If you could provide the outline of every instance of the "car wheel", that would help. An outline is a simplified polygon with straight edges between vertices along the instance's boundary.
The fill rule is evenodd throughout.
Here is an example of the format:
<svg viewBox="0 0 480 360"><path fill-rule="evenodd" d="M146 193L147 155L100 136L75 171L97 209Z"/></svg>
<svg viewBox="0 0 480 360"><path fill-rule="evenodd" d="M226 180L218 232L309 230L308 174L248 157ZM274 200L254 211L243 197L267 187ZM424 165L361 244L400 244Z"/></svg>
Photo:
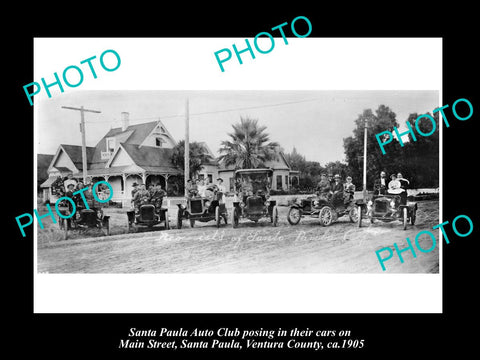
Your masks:
<svg viewBox="0 0 480 360"><path fill-rule="evenodd" d="M357 206L357 219L358 227L361 227L362 225L362 208L361 206Z"/></svg>
<svg viewBox="0 0 480 360"><path fill-rule="evenodd" d="M62 219L64 223L63 226L63 234L64 240L67 240L68 238L68 224L66 220L64 219Z"/></svg>
<svg viewBox="0 0 480 360"><path fill-rule="evenodd" d="M324 206L320 211L319 216L320 222L322 226L328 226L333 222L334 216L333 210L328 206Z"/></svg>
<svg viewBox="0 0 480 360"><path fill-rule="evenodd" d="M180 211L178 211L177 218L177 229L181 229L183 224L182 215Z"/></svg>
<svg viewBox="0 0 480 360"><path fill-rule="evenodd" d="M168 209L167 211L165 211L164 215L165 221L164 219L165 223L165 230L169 230L170 228L169 218L168 213Z"/></svg>
<svg viewBox="0 0 480 360"><path fill-rule="evenodd" d="M235 207L232 212L232 226L233 228L237 228L239 223L239 216L238 211Z"/></svg>
<svg viewBox="0 0 480 360"><path fill-rule="evenodd" d="M104 225L105 231L105 235L108 236L110 235L110 222L108 217L106 220L105 218L105 221L103 225Z"/></svg>
<svg viewBox="0 0 480 360"><path fill-rule="evenodd" d="M291 207L287 215L287 219L290 225L297 225L299 222L301 218L301 210L297 207Z"/></svg>
<svg viewBox="0 0 480 360"><path fill-rule="evenodd" d="M408 211L406 207L404 207L403 210L403 229L405 230L407 229L408 217Z"/></svg>
<svg viewBox="0 0 480 360"><path fill-rule="evenodd" d="M220 226L220 219L221 221L220 214L220 209L218 205L215 209L215 219L217 228L221 227Z"/></svg>
<svg viewBox="0 0 480 360"><path fill-rule="evenodd" d="M358 223L359 219L360 216L361 218L361 207L352 207L349 211L348 216L349 214L349 218L352 223Z"/></svg>
<svg viewBox="0 0 480 360"><path fill-rule="evenodd" d="M276 227L278 224L278 210L277 206L274 206L272 210L272 220L273 218L272 222L274 227Z"/></svg>

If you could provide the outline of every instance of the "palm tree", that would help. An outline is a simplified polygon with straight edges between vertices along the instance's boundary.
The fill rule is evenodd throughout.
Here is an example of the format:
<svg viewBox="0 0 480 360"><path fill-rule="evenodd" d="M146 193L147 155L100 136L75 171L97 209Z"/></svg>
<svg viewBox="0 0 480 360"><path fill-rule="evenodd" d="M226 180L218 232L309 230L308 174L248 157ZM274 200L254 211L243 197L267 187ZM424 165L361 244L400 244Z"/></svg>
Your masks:
<svg viewBox="0 0 480 360"><path fill-rule="evenodd" d="M190 174L188 174L189 178L193 178L196 174L202 170L204 164L211 162L213 159L203 144L199 142L191 142L189 145L189 164ZM172 150L171 163L181 169L184 169L185 161L184 157L185 151L185 141L181 140Z"/></svg>
<svg viewBox="0 0 480 360"><path fill-rule="evenodd" d="M265 133L266 127L258 125L258 120L254 119L240 117L240 123L232 125L234 132L228 134L232 140L221 142L220 154L219 161L223 161L226 166L233 166L237 169L254 168L262 167L266 161L275 159L277 155L276 149L279 145L275 142L269 142L269 135Z"/></svg>

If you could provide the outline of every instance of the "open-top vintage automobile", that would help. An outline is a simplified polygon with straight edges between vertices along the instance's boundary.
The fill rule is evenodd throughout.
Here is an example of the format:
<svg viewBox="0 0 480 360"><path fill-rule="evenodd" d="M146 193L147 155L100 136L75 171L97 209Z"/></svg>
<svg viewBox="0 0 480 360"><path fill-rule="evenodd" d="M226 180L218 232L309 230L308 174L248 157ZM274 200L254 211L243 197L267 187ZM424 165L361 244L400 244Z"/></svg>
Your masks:
<svg viewBox="0 0 480 360"><path fill-rule="evenodd" d="M417 207L417 202L408 202L405 204L401 204L401 199L400 195L394 194L386 194L382 195L375 195L366 203L363 202L358 204L359 211L361 209L365 210L366 215L370 220L372 224L377 220L388 222L399 220L403 223L403 229L406 230L409 221L413 225L415 224ZM358 226L361 227L362 223L362 217L358 217Z"/></svg>
<svg viewBox="0 0 480 360"><path fill-rule="evenodd" d="M139 206L137 214L134 210L127 211L128 225L128 231L132 230L137 231L138 226L152 228L157 225L163 223L166 230L170 228L169 222L168 211L168 207L156 206L153 204L143 204Z"/></svg>
<svg viewBox="0 0 480 360"><path fill-rule="evenodd" d="M181 230L184 219L188 219L192 228L195 226L195 221L207 222L214 220L217 227L220 227L221 219L227 224L228 214L225 204L220 201L223 197L223 193L216 190L216 187L212 187L207 190L212 192L214 196L208 197L202 197L195 193L186 199L186 205L182 204L178 204L177 223L177 228Z"/></svg>
<svg viewBox="0 0 480 360"><path fill-rule="evenodd" d="M358 211L353 200L345 204L344 202L342 193L338 193L333 195L331 199L327 199L319 196L312 196L302 199L298 199L295 203L291 205L287 215L288 222L292 225L297 225L302 217L306 215L313 217L318 217L321 225L328 226L338 219L340 217L348 215L351 222L358 222Z"/></svg>
<svg viewBox="0 0 480 360"><path fill-rule="evenodd" d="M232 225L234 228L238 227L240 218L247 218L257 223L261 217L267 217L275 227L278 223L278 211L275 200L270 200L270 192L273 170L264 168L262 169L244 169L235 171L235 190L236 194L233 202Z"/></svg>
<svg viewBox="0 0 480 360"><path fill-rule="evenodd" d="M58 217L59 228L63 230L65 241L68 237L68 232L72 230L85 230L93 228L100 229L106 236L110 235L110 216L104 215L103 210L93 202L88 202L89 208L76 206L75 213L70 219L65 219L61 217ZM58 210L63 216L70 216L73 209L69 207L67 201L65 200L59 203Z"/></svg>

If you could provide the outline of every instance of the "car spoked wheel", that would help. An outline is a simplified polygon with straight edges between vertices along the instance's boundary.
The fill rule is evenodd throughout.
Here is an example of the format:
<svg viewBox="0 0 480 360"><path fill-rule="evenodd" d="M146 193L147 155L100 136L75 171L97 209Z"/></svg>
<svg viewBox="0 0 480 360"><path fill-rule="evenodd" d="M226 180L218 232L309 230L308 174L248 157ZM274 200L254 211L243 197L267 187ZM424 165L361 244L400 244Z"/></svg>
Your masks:
<svg viewBox="0 0 480 360"><path fill-rule="evenodd" d="M215 209L215 219L217 228L221 227L220 226L220 209L218 205Z"/></svg>
<svg viewBox="0 0 480 360"><path fill-rule="evenodd" d="M237 228L239 223L239 216L237 208L234 208L232 212L232 224L233 228Z"/></svg>
<svg viewBox="0 0 480 360"><path fill-rule="evenodd" d="M272 210L272 222L274 227L276 227L278 224L278 210L277 206L274 206Z"/></svg>
<svg viewBox="0 0 480 360"><path fill-rule="evenodd" d="M291 207L287 215L287 219L290 225L297 225L299 222L301 218L301 212L299 208L295 207Z"/></svg>
<svg viewBox="0 0 480 360"><path fill-rule="evenodd" d="M410 217L410 221L411 225L414 225L415 224L416 216L416 211L414 210L413 209Z"/></svg>
<svg viewBox="0 0 480 360"><path fill-rule="evenodd" d="M183 219L182 214L179 210L178 212L177 215L177 229L181 229L183 224Z"/></svg>
<svg viewBox="0 0 480 360"><path fill-rule="evenodd" d="M362 214L363 216L362 212L363 210L362 206L357 206L357 211L358 217L357 219L358 227L361 227L362 225Z"/></svg>
<svg viewBox="0 0 480 360"><path fill-rule="evenodd" d="M349 211L349 218L352 223L357 223L359 220L359 215L361 218L361 207L352 207Z"/></svg>
<svg viewBox="0 0 480 360"><path fill-rule="evenodd" d="M333 221L334 217L333 210L328 206L324 206L320 211L319 216L320 222L322 226L329 226Z"/></svg>

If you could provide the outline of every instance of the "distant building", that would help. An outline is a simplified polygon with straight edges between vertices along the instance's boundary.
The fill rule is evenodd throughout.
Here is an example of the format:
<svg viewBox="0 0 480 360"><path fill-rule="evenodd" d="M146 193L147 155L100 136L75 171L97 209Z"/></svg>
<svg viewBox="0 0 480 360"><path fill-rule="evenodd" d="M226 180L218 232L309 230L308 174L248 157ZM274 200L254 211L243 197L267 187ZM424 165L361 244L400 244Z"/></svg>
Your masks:
<svg viewBox="0 0 480 360"><path fill-rule="evenodd" d="M282 191L287 191L291 189L293 185L298 185L299 177L299 172L292 170L283 153L279 150L277 150L277 156L275 160L267 161L264 165L265 168L269 168L273 170L272 186L271 189L277 191L284 190ZM222 161L218 165L218 176L224 180L224 183L228 190L233 191L234 189L234 172L235 170L233 166L226 166Z"/></svg>

